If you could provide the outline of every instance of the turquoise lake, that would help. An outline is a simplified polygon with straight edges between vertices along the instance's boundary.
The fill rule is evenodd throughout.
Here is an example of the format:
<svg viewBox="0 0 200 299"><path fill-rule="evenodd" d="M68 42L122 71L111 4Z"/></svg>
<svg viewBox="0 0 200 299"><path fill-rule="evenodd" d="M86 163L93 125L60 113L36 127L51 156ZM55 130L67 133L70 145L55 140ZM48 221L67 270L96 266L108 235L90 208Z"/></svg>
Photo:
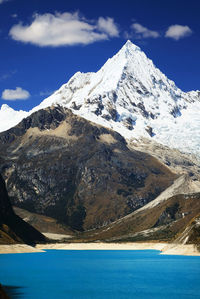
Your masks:
<svg viewBox="0 0 200 299"><path fill-rule="evenodd" d="M200 257L171 256L159 255L159 251L152 250L130 251L124 250L114 251L110 250L80 251L71 250L67 251L51 250L41 253L9 254L0 255L0 283L8 287L8 291L13 294L11 298L55 299L64 298L104 298L172 298L200 298Z"/></svg>

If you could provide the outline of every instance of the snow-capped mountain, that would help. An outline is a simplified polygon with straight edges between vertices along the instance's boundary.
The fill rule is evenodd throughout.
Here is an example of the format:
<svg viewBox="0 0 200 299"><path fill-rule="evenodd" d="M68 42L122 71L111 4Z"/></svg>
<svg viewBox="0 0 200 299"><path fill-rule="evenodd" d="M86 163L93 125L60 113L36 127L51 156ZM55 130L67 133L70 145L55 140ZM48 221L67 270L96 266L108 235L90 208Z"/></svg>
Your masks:
<svg viewBox="0 0 200 299"><path fill-rule="evenodd" d="M17 111L8 106L7 104L3 104L1 107L0 112L0 132L6 131L7 130L11 128L20 122L23 118L27 117L30 113L31 112L21 111L23 110Z"/></svg>
<svg viewBox="0 0 200 299"><path fill-rule="evenodd" d="M103 67L96 73L85 73L77 72L71 79L52 95L44 100L41 104L27 113L22 111L16 113L16 118L12 116L12 123L9 123L9 127L13 126L16 119L16 124L23 118L35 111L45 108L52 105L60 105L71 109L74 113L94 122L109 127L120 133L127 138L137 138L142 136L147 137L159 142L186 152L191 152L200 154L200 136L199 132L200 124L200 91L194 91L186 93L182 91L158 69L154 65L152 61L141 51L141 49L128 40L119 52L105 63ZM0 111L0 115L8 115L4 105ZM1 131L6 129L5 120L3 126L0 124Z"/></svg>

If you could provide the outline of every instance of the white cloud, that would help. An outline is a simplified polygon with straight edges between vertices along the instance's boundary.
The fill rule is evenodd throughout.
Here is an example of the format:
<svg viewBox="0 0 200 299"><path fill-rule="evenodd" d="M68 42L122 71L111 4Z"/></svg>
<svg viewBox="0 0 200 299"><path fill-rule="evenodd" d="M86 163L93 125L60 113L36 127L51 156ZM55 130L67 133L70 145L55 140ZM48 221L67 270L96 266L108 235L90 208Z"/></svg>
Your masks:
<svg viewBox="0 0 200 299"><path fill-rule="evenodd" d="M54 92L55 91L46 90L45 91L41 91L40 94L40 96L46 96L44 97L52 95Z"/></svg>
<svg viewBox="0 0 200 299"><path fill-rule="evenodd" d="M29 98L30 97L30 93L26 90L25 90L20 87L16 87L16 89L5 89L2 93L2 99L7 100L13 101L18 100L25 100Z"/></svg>
<svg viewBox="0 0 200 299"><path fill-rule="evenodd" d="M105 18L101 17L99 17L97 24L97 28L101 31L106 33L111 37L117 37L119 36L119 32L118 28L114 22L114 19L109 17Z"/></svg>
<svg viewBox="0 0 200 299"><path fill-rule="evenodd" d="M131 27L136 35L136 37L141 38L157 38L161 35L156 31L154 31L149 29L138 23L135 23L131 25Z"/></svg>
<svg viewBox="0 0 200 299"><path fill-rule="evenodd" d="M0 81L5 80L11 77L18 72L15 70L11 70L13 71L8 71L4 73L1 73L0 71Z"/></svg>
<svg viewBox="0 0 200 299"><path fill-rule="evenodd" d="M19 16L15 13L10 16L13 18L17 18Z"/></svg>
<svg viewBox="0 0 200 299"><path fill-rule="evenodd" d="M180 40L178 39L183 38L192 34L192 30L187 26L177 25L178 24L174 25L170 25L165 34L165 37L171 38L176 40Z"/></svg>
<svg viewBox="0 0 200 299"><path fill-rule="evenodd" d="M11 37L15 40L33 44L43 47L46 46L50 46L54 47L61 46L69 46L78 44L82 44L84 45L92 43L96 41L105 40L111 37L118 36L118 31L113 19L111 18L106 18L101 17L95 21L89 21L82 17L76 12L72 13L64 12L66 13L57 13L53 14L47 13L42 15L38 14L34 15L32 23L29 25L24 25L20 23L12 27L9 33Z"/></svg>
<svg viewBox="0 0 200 299"><path fill-rule="evenodd" d="M8 2L10 0L0 0L0 4L5 3L3 2Z"/></svg>

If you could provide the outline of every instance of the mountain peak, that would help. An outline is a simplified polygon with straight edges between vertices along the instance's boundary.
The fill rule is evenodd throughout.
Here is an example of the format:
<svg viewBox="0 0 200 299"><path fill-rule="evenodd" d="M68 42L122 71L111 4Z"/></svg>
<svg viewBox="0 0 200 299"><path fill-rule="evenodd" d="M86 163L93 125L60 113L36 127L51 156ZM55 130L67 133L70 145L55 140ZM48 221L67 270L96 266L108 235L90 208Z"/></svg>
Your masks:
<svg viewBox="0 0 200 299"><path fill-rule="evenodd" d="M134 44L129 40L127 40L127 41L117 53L111 58L107 61L123 60L124 64L130 63L130 61L131 59L133 63L135 59L136 60L139 59L140 55L141 56L144 58L148 59L144 53L141 49L141 48Z"/></svg>
<svg viewBox="0 0 200 299"><path fill-rule="evenodd" d="M122 49L134 51L141 51L141 48L136 45L129 40L128 39L124 45L123 45Z"/></svg>
<svg viewBox="0 0 200 299"><path fill-rule="evenodd" d="M29 115L34 112L47 107L59 105L70 109L76 114L95 123L111 128L118 132L126 138L149 137L161 143L177 147L182 150L190 152L198 151L200 154L199 145L199 135L196 125L199 121L199 114L195 112L200 110L200 93L194 91L187 93L182 91L158 69L139 47L128 40L118 52L104 64L100 70L96 73L92 72L86 73L77 72L71 79L53 94L44 100L41 104L30 111ZM9 127L17 121L27 116L27 112L16 112L13 117L8 111L0 111L0 118L3 119L5 114L8 119L3 122L7 128L9 122ZM196 133L193 143L186 144L183 134L187 130L189 136L194 136L193 129ZM177 144L177 130L179 133L179 144ZM2 124L1 131L5 128Z"/></svg>
<svg viewBox="0 0 200 299"><path fill-rule="evenodd" d="M0 111L5 111L3 112L8 111L13 111L13 110L10 106L6 104L2 104Z"/></svg>

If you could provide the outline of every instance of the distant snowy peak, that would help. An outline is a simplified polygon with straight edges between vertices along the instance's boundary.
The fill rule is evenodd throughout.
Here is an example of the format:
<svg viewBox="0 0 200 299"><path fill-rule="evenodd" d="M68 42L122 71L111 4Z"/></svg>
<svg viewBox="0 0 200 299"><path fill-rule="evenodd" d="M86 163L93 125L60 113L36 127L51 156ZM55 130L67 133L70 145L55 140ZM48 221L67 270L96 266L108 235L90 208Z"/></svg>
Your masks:
<svg viewBox="0 0 200 299"><path fill-rule="evenodd" d="M142 50L128 40L118 53L108 60L98 72L94 73L84 73L78 72L65 84L57 91L28 113L30 113L54 105L60 105L71 109L74 113L94 122L111 128L117 131L127 138L138 137L143 136L148 137L167 145L189 152L199 152L200 136L198 129L199 124L200 98L200 91L193 91L186 93L177 88L174 82L168 79L153 63L145 54ZM193 135L193 143L185 142L185 133ZM183 130L185 123L186 125L185 132ZM188 140L192 136L187 136Z"/></svg>
<svg viewBox="0 0 200 299"><path fill-rule="evenodd" d="M2 132L11 128L21 121L23 118L27 117L29 113L25 111L19 110L21 111L16 111L7 105L5 104L4 103L1 107L0 112L0 132Z"/></svg>

